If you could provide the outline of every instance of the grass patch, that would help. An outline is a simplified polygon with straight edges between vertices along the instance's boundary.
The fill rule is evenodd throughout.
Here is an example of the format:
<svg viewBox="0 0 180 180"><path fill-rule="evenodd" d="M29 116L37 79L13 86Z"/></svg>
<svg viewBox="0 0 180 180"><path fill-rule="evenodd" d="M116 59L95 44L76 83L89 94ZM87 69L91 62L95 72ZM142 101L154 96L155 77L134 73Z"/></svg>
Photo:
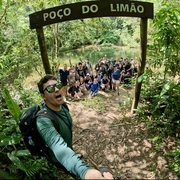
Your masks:
<svg viewBox="0 0 180 180"><path fill-rule="evenodd" d="M81 102L82 104L89 108L97 109L98 110L102 113L106 112L106 108L107 106L106 97L102 96L104 95L98 94L98 96L96 96L93 98L89 98L84 101Z"/></svg>

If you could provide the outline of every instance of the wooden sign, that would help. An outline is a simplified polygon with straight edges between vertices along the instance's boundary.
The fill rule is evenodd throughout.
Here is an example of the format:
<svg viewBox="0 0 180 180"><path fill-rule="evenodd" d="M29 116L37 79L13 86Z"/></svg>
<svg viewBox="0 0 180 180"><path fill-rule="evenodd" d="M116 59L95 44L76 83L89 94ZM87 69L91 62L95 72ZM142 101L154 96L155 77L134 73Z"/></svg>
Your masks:
<svg viewBox="0 0 180 180"><path fill-rule="evenodd" d="M62 22L72 20L88 18L99 17L121 16L130 17L151 18L153 18L153 3L145 2L134 1L126 0L127 1L121 0L100 0L96 1L92 1L82 2L64 5L51 8L40 11L34 13L29 15L30 21L30 28L33 29L60 22Z"/></svg>

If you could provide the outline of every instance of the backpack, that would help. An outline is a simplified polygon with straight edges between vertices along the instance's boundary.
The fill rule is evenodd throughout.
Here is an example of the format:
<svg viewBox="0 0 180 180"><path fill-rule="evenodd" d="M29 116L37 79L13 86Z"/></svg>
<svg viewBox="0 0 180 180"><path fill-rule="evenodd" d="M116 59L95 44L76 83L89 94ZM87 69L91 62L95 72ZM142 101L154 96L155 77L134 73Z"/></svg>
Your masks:
<svg viewBox="0 0 180 180"><path fill-rule="evenodd" d="M47 117L52 120L53 123L57 131L59 132L59 129L57 117L52 113L49 111L41 109L40 106L35 106L26 110L21 116L19 122L19 128L23 137L23 141L27 149L30 151L31 155L35 156L39 156L39 157L43 156L47 157L48 155L48 150L47 152L48 147L47 146L43 141L37 129L36 124L36 120L38 116L43 116ZM69 109L66 103L64 103L63 105L69 112Z"/></svg>

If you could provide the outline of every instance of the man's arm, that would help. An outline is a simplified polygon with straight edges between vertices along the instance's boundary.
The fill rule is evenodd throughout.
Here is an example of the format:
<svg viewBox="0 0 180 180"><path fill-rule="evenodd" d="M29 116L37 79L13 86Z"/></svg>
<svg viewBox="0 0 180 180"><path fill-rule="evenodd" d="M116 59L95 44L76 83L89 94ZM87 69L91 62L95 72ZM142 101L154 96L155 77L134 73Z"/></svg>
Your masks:
<svg viewBox="0 0 180 180"><path fill-rule="evenodd" d="M83 62L81 56L79 59L81 63Z"/></svg>
<svg viewBox="0 0 180 180"><path fill-rule="evenodd" d="M93 72L92 64L90 64L90 71Z"/></svg>
<svg viewBox="0 0 180 180"><path fill-rule="evenodd" d="M39 116L36 123L38 131L40 134L45 143L52 151L55 157L60 164L65 167L68 171L81 178L82 179L84 179L85 175L88 170L93 169L87 165L80 159L78 157L74 151L70 148L67 145L67 144L62 137L57 131L54 126L51 120L50 119L45 117Z"/></svg>
<svg viewBox="0 0 180 180"><path fill-rule="evenodd" d="M67 79L70 84L70 71L68 69Z"/></svg>
<svg viewBox="0 0 180 180"><path fill-rule="evenodd" d="M72 63L70 58L69 61L70 67L72 67Z"/></svg>
<svg viewBox="0 0 180 180"><path fill-rule="evenodd" d="M59 62L56 67L56 72L59 72L59 68L60 64Z"/></svg>
<svg viewBox="0 0 180 180"><path fill-rule="evenodd" d="M70 76L68 74L67 79L70 84Z"/></svg>

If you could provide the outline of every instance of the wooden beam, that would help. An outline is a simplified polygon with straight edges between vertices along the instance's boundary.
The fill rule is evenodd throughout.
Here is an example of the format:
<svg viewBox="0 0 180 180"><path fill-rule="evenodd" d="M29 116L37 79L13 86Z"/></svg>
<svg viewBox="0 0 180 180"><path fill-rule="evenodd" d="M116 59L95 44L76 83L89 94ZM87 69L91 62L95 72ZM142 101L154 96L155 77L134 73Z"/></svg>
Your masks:
<svg viewBox="0 0 180 180"><path fill-rule="evenodd" d="M36 28L36 29L38 40L39 45L41 53L42 60L44 68L46 74L52 74L51 67L50 69L50 64L48 58L47 50L45 40L44 34L43 27L39 27L41 28Z"/></svg>
<svg viewBox="0 0 180 180"><path fill-rule="evenodd" d="M138 71L136 79L135 91L135 95L131 110L131 113L134 113L134 110L137 109L139 100L140 98L140 94L141 90L142 82L138 82L138 79L144 72L146 62L147 46L147 18L141 18L140 27L140 60L139 62Z"/></svg>
<svg viewBox="0 0 180 180"><path fill-rule="evenodd" d="M70 4L66 4L59 6L49 8L41 11L37 11L32 14L29 15L30 23L30 28L32 29L52 24L67 21L81 19L99 17L108 17L112 16L112 17L116 16L129 17L152 18L153 18L154 14L153 7L153 3L147 2L138 1L126 0L108 0L94 1L95 0L91 1L79 2Z"/></svg>

